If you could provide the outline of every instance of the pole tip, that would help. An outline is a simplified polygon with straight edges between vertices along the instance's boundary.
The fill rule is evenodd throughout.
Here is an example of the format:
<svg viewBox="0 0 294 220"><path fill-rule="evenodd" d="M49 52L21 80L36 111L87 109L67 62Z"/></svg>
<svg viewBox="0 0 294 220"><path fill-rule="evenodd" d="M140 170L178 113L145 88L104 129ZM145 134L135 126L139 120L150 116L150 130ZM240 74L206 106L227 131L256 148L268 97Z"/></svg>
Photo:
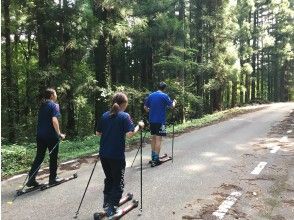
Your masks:
<svg viewBox="0 0 294 220"><path fill-rule="evenodd" d="M74 220L75 219L77 219L79 212L76 212L74 217L73 215Z"/></svg>

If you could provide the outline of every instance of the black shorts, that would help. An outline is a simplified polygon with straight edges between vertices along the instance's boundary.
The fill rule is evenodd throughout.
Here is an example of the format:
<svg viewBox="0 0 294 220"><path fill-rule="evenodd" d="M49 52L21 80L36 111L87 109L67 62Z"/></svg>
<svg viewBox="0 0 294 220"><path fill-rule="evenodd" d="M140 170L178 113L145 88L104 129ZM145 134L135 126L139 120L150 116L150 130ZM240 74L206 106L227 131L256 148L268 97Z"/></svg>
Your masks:
<svg viewBox="0 0 294 220"><path fill-rule="evenodd" d="M150 127L151 135L162 136L166 136L167 132L166 134L166 128L165 124L157 123L150 123Z"/></svg>

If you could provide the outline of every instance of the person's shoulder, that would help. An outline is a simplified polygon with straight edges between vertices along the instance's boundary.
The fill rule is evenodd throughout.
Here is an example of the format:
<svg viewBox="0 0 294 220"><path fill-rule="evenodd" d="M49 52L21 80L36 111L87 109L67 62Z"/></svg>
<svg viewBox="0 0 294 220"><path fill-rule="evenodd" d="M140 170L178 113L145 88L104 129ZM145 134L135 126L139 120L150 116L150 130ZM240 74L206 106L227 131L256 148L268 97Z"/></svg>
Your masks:
<svg viewBox="0 0 294 220"><path fill-rule="evenodd" d="M47 106L51 108L53 108L57 110L59 110L59 104L52 101L49 101L45 103L46 105Z"/></svg>
<svg viewBox="0 0 294 220"><path fill-rule="evenodd" d="M102 118L104 118L108 117L110 112L108 111L107 111L102 114Z"/></svg>
<svg viewBox="0 0 294 220"><path fill-rule="evenodd" d="M153 92L148 96L157 96L161 95L161 92L159 91L155 91Z"/></svg>
<svg viewBox="0 0 294 220"><path fill-rule="evenodd" d="M126 112L120 111L118 114L119 117L125 118L129 118L131 116Z"/></svg>
<svg viewBox="0 0 294 220"><path fill-rule="evenodd" d="M164 97L168 97L168 96L165 92L161 91L158 91L157 95L158 93L158 96Z"/></svg>
<svg viewBox="0 0 294 220"><path fill-rule="evenodd" d="M148 97L154 96L156 93L156 91L154 92L149 93Z"/></svg>
<svg viewBox="0 0 294 220"><path fill-rule="evenodd" d="M126 112L119 112L119 114L118 114L121 119L123 120L127 120L131 122L133 122L131 116Z"/></svg>

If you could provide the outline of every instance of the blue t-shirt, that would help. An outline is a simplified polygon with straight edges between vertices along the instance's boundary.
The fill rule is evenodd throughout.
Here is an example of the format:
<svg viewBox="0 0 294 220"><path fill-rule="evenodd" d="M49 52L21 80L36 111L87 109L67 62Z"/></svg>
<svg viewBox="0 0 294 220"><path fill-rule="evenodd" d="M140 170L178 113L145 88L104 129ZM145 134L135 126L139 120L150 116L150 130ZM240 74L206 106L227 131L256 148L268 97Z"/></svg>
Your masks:
<svg viewBox="0 0 294 220"><path fill-rule="evenodd" d="M161 91L157 91L150 94L145 102L145 106L149 108L149 122L152 123L158 123L165 124L166 120L166 108L168 107L172 107L172 103L173 103L169 96L165 93Z"/></svg>
<svg viewBox="0 0 294 220"><path fill-rule="evenodd" d="M102 133L100 141L100 146L99 153L101 157L112 159L125 159L125 143L126 133L134 130L134 125L129 114L121 111L114 115L110 115L109 111L103 114L100 121L97 126L96 131Z"/></svg>
<svg viewBox="0 0 294 220"><path fill-rule="evenodd" d="M59 105L55 103L52 101L45 101L45 102L41 104L38 115L37 133L37 137L39 138L48 139L54 139L58 138L58 135L55 130L53 126L52 118L55 117L59 117L61 116L59 108Z"/></svg>

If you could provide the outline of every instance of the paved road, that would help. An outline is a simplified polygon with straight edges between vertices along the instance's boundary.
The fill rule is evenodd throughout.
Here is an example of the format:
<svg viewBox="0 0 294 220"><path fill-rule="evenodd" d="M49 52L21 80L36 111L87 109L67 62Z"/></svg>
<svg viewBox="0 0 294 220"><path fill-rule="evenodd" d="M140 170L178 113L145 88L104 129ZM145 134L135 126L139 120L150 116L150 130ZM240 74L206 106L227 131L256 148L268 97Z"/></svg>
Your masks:
<svg viewBox="0 0 294 220"><path fill-rule="evenodd" d="M216 211L224 212L229 209L223 219L270 219L273 213L281 219L294 219L293 202L294 189L292 184L293 178L288 173L294 170L289 165L294 166L293 139L278 132L275 138L271 138L269 133L274 127L294 110L294 103L279 103L268 106L263 110L239 116L229 120L181 135L175 138L174 163L168 162L156 168L146 168L143 172L143 212L140 217L139 209L132 211L124 219L158 220L163 219L222 219ZM21 196L11 205L6 203L13 197L14 191L23 181L25 177L2 182L2 219L18 219L43 220L72 219L76 211L93 166L93 162L87 162L78 169L79 178L48 190ZM94 212L101 208L102 200L103 180L104 176L100 163L98 164L81 209L78 219L85 220L91 219ZM140 175L138 158L132 169L130 165L135 154L136 150L127 153L127 166L125 178L126 182L125 192L132 192L139 201L140 198ZM282 193L281 189L289 185L284 206L277 210L277 202L274 198ZM171 153L171 139L166 139L163 144L162 152ZM143 149L143 164L149 161L150 147L148 146ZM259 174L250 174L261 162L268 162ZM60 176L68 176L76 171L70 170L61 172ZM276 145L283 146L275 153L268 152ZM234 197L229 197L230 202L224 202L232 192ZM294 129L294 123L289 125ZM272 178L278 178L278 182Z"/></svg>

